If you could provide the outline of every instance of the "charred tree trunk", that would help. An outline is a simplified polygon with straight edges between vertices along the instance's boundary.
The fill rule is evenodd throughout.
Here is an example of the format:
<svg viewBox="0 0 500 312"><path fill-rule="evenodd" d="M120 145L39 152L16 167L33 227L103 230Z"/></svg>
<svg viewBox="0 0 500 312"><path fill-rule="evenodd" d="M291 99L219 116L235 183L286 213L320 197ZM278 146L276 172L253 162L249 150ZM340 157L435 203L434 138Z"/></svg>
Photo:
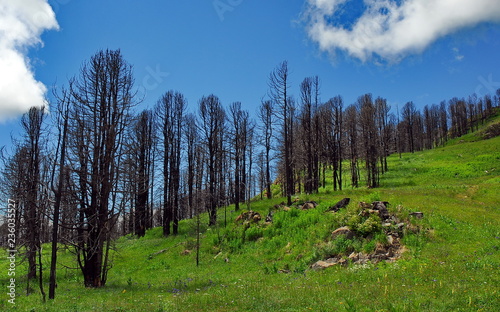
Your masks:
<svg viewBox="0 0 500 312"><path fill-rule="evenodd" d="M209 227L217 224L217 205L219 192L218 191L221 186L218 182L218 176L221 170L222 170L220 161L217 161L217 158L221 153L220 149L222 145L226 115L220 102L219 98L214 95L210 95L201 99L199 105L200 118L201 118L200 124L202 140L206 147L207 154L208 180L208 195L209 199L207 208L209 216Z"/></svg>
<svg viewBox="0 0 500 312"><path fill-rule="evenodd" d="M64 172L66 153L66 143L67 139L69 111L68 106L69 101L68 94L64 93L60 99L60 112L63 122L62 129L59 135L60 149L59 169L58 176L58 184L56 189L53 184L52 189L55 198L53 218L52 242L49 286L49 299L55 299L56 280L57 250L59 226L60 209L63 192L64 178L65 173ZM53 175L55 172L55 165L54 170Z"/></svg>
<svg viewBox="0 0 500 312"><path fill-rule="evenodd" d="M131 66L125 62L119 50L115 51L106 50L96 53L89 62L84 64L78 77L74 79L71 85L71 91L73 106L71 114L72 123L69 130L72 139L71 150L75 163L79 163L80 167L75 169L75 173L78 177L80 188L80 216L78 234L78 259L84 278L84 286L89 287L99 287L104 286L108 268L103 261L104 244L111 227L106 226L107 222L112 218L114 207L109 207L112 193L117 184L119 162L123 156L120 152L126 128L130 125L130 109L133 104L133 82Z"/></svg>
<svg viewBox="0 0 500 312"><path fill-rule="evenodd" d="M265 161L265 185L266 197L271 200L272 196L272 192L271 187L272 183L271 178L271 168L270 170L271 162L272 139L273 135L273 114L274 116L273 101L263 101L259 109L259 118L261 122L261 134L263 138L262 144L264 148Z"/></svg>
<svg viewBox="0 0 500 312"><path fill-rule="evenodd" d="M281 122L282 152L284 184L284 190L288 205L292 204L291 196L295 193L294 188L294 176L292 160L292 152L293 142L292 138L293 124L293 109L288 92L289 88L289 75L287 62L285 61L278 65L274 71L270 75L269 80L270 96L273 102L278 106L279 110L276 111L277 118Z"/></svg>

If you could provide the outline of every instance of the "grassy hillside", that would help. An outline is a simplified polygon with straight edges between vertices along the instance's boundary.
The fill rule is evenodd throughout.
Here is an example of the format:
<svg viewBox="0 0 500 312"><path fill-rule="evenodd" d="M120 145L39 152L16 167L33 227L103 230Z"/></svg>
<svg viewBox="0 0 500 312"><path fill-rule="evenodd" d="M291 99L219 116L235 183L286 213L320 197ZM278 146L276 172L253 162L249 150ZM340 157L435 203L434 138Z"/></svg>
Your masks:
<svg viewBox="0 0 500 312"><path fill-rule="evenodd" d="M389 171L382 178L382 187L375 189L353 189L346 187L342 192L333 192L329 186L316 195L297 195L299 201L314 200L319 205L314 209L304 211L293 208L289 211L277 210L270 225L262 221L256 224L244 225L234 221L240 213L232 211L233 207L219 210L219 228L202 228L200 266L195 266L196 220L183 220L178 237L163 238L159 228L149 231L144 238L123 237L116 242L112 268L109 274L107 286L101 289L85 289L72 255L61 249L56 301L42 304L38 292L28 296L22 294L26 282L18 279L18 295L15 306L10 305L6 292L0 296L0 310L5 311L386 311L499 311L500 305L500 137L483 140L480 132L455 141L445 147L414 154L393 155L389 159ZM357 217L359 201L371 202L375 200L390 201L389 211L404 220L411 220L412 231L405 232L402 242L408 249L398 261L391 263L337 265L321 271L310 270L310 265L315 261L339 253L345 256L352 250L370 251L383 241L385 236L370 235L351 241L343 239L331 241L331 231ZM283 198L251 202L251 209L264 216ZM0 260L0 286L5 290L8 284L8 261L3 256ZM338 213L324 212L343 197L351 197L351 205ZM410 218L409 212L424 212L424 219ZM23 263L17 263L17 272L25 270ZM202 219L203 226L209 220ZM45 262L48 268L48 253Z"/></svg>

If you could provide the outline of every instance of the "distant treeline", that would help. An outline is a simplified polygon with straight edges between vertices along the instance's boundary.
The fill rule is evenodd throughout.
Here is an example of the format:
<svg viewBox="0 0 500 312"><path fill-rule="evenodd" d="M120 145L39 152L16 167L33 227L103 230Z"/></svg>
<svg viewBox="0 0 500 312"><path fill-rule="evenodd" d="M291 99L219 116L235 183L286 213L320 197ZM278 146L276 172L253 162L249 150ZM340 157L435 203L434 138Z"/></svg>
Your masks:
<svg viewBox="0 0 500 312"><path fill-rule="evenodd" d="M326 173L332 174L334 191L346 187L379 187L381 175L389 169L385 158L393 153L412 152L433 148L475 129L489 117L499 105L500 92L479 98L474 94L466 99L455 98L425 107L420 112L411 101L400 108L389 107L386 99L366 94L350 105L345 105L341 96L335 96L325 102L320 100L320 82L318 77L305 78L300 85L300 95L291 95L287 61L279 64L268 77L269 90L253 117L238 101L224 106L215 94L200 98L196 113L187 113L187 101L181 92L167 91L151 109L134 113L134 107L138 102L131 65L124 60L120 50L98 52L84 63L80 71L63 89L54 91L56 103L52 103L50 116L45 108L33 107L21 120L24 136L15 140L13 152L2 155L1 187L7 206L7 199L16 200L15 229L18 248L25 250L29 279L41 278L41 243L48 242L63 244L73 251L87 287L99 287L105 284L110 266L109 253L114 236L132 233L142 237L149 228L162 225L165 236L178 234L179 220L208 212L210 227L217 224L217 208L235 203L235 210L255 196L271 198L276 190L271 184L279 184L282 196L286 196L289 204L296 193L314 193L325 186ZM55 272L49 296L54 296ZM8 233L7 223L3 223L2 233Z"/></svg>

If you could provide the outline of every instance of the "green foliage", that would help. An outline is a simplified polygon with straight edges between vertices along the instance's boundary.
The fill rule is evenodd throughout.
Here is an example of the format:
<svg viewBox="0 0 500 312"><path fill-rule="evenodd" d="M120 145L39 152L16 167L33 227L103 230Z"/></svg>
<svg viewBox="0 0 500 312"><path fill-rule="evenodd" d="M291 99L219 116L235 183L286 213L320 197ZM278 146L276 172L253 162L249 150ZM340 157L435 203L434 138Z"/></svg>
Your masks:
<svg viewBox="0 0 500 312"><path fill-rule="evenodd" d="M375 234L381 232L382 228L381 224L381 220L379 216L374 214L372 214L366 219L362 222L357 225L356 230L359 233L364 236L367 236L371 234Z"/></svg>
<svg viewBox="0 0 500 312"><path fill-rule="evenodd" d="M376 243L377 241L376 239L374 240L370 240L364 244L361 250L363 252L367 254L368 254L374 251L376 247Z"/></svg>
<svg viewBox="0 0 500 312"><path fill-rule="evenodd" d="M383 199L383 197L381 193L377 191L373 191L375 192L370 193L366 202L370 202L369 203L376 201L382 201Z"/></svg>
<svg viewBox="0 0 500 312"><path fill-rule="evenodd" d="M246 230L246 240L251 241L255 241L260 238L262 237L264 232L262 228L257 226L252 226Z"/></svg>
<svg viewBox="0 0 500 312"><path fill-rule="evenodd" d="M475 141L458 141L443 148L412 154L389 156L389 171L381 177L382 186L376 190L363 188L333 192L330 185L313 195L299 195L300 200L314 200L320 205L306 212L291 206L291 211L275 210L272 223L267 224L262 220L249 226L234 223L238 213L227 213L227 227L221 210L218 227L207 228L208 217L202 214L200 266L196 267L195 253L184 252L196 248L196 220L185 220L180 223L179 235L164 238L160 228L150 230L140 239L131 235L118 239L112 252L113 262L106 287L99 289L86 289L76 263L75 255L62 247L59 251L57 300L43 305L35 285L33 295L25 296L26 280L23 275L27 264L18 259L16 269L17 296L15 308L8 303L6 296L0 298L0 311L309 311L500 311L500 218L498 191L500 184L500 136L479 142L476 137ZM389 211L406 222L402 230L391 226L390 231L401 231L402 243L407 250L397 262L360 265L335 266L322 271L309 270L310 263L338 255L346 257L353 251L369 253L388 242L377 215L362 215L357 203L361 201L369 202L381 199L390 202ZM251 202L252 209L264 216L284 198ZM0 257L0 287L7 289L8 281L8 259ZM331 240L332 231L346 225L356 232L356 237L351 239L341 236ZM351 204L336 213L324 212L343 197L351 197ZM49 247L44 245L44 276L48 277ZM424 219L417 219L409 214L417 211L424 212Z"/></svg>
<svg viewBox="0 0 500 312"><path fill-rule="evenodd" d="M355 211L348 214L347 214L345 220L346 218L345 225L347 225L351 230L356 231L357 231L359 225L362 221L362 217Z"/></svg>
<svg viewBox="0 0 500 312"><path fill-rule="evenodd" d="M500 136L500 121L490 125L481 132L480 134L483 139L488 139Z"/></svg>

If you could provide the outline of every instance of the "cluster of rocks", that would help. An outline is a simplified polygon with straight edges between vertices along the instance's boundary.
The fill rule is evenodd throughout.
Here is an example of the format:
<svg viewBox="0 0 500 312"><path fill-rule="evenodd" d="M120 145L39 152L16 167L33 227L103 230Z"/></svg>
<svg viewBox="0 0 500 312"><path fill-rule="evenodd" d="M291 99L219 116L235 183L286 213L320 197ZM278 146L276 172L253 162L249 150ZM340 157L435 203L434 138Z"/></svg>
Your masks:
<svg viewBox="0 0 500 312"><path fill-rule="evenodd" d="M387 208L388 202L382 201L375 201L371 203L360 202L359 205L360 210L359 215L366 217L375 214L379 216L382 223L381 225L386 238L386 243L377 243L374 251L370 253L358 252L353 252L348 256L340 256L342 255L333 256L325 260L321 260L311 265L311 269L322 269L337 265L346 265L350 263L358 264L375 263L382 261L392 262L400 258L405 249L400 240L401 240L404 228L408 226L408 223L403 222L394 215L390 214ZM331 239L334 240L341 235L348 239L354 239L358 234L347 226L343 226L332 232ZM329 208L330 211L336 212L342 208L345 208L349 203L349 198L344 198L335 205ZM422 218L424 213L418 212L409 214L417 218Z"/></svg>
<svg viewBox="0 0 500 312"><path fill-rule="evenodd" d="M370 263L377 263L381 261L393 262L400 258L405 251L405 247L400 244L399 239L397 239L397 242L393 242L393 244L387 245L378 244L374 252L370 253L358 252L353 252L347 257L343 257L339 256L333 257L323 260L318 261L311 265L311 269L316 270L326 269L327 268L336 265L341 265L345 266L351 263L360 265Z"/></svg>
<svg viewBox="0 0 500 312"><path fill-rule="evenodd" d="M298 209L304 210L308 210L316 208L318 205L318 203L314 201L307 201L302 204L297 206Z"/></svg>
<svg viewBox="0 0 500 312"><path fill-rule="evenodd" d="M346 265L349 263L357 264L376 263L382 261L392 262L400 258L405 249L401 242L403 230L407 227L412 225L408 222L402 222L394 215L389 213L387 206L390 204L386 201L375 201L371 203L360 202L358 206L360 208L359 215L366 219L373 215L378 215L380 219L383 232L386 236L386 241L383 243L377 243L374 250L370 253L360 252L351 252L348 256L344 255L333 255L327 259L318 261L310 266L313 269L324 269L336 265ZM245 223L248 227L252 223L257 223L263 219L261 215L257 212L251 210L242 213L237 217L235 221ZM347 226L343 226L332 232L331 239L333 240L342 235L347 239L351 240L361 235ZM283 202L274 206L269 212L265 219L268 223L272 222L274 212L279 211L288 211L292 209ZM319 204L314 201L308 201L300 203L297 199L292 207L297 209L308 210L316 208ZM350 198L344 198L326 210L335 213L348 206L350 202ZM418 218L423 218L423 213L419 212L414 212L409 215Z"/></svg>
<svg viewBox="0 0 500 312"><path fill-rule="evenodd" d="M238 222L242 222L255 223L259 222L262 218L260 214L259 213L252 210L250 210L240 214L236 219L235 221Z"/></svg>
<svg viewBox="0 0 500 312"><path fill-rule="evenodd" d="M331 211L336 212L343 208L347 207L347 206L350 202L350 198L344 198L338 202L334 205L330 207L329 207L328 211Z"/></svg>
<svg viewBox="0 0 500 312"><path fill-rule="evenodd" d="M271 209L266 217L265 221L269 223L271 223L273 219L273 216L276 211L289 211L293 208L287 206L285 202L282 202L282 203L274 205L272 209ZM298 199L295 199L293 207L297 209L304 210L308 210L316 208L318 205L318 203L314 201L308 201L301 203L300 204Z"/></svg>
<svg viewBox="0 0 500 312"><path fill-rule="evenodd" d="M386 201L375 201L371 203L361 202L360 201L359 206L362 210L360 215L367 216L374 213L379 215L382 220L387 220L390 216L387 208L388 202ZM338 202L334 205L328 208L328 211L338 212L341 209L347 207L350 202L350 198L344 198Z"/></svg>
<svg viewBox="0 0 500 312"><path fill-rule="evenodd" d="M300 203L299 204L300 200L295 198L293 206L294 207L301 210L308 210L316 208L318 205L318 203L314 201L307 201ZM276 211L280 210L287 211L291 210L291 207L287 206L285 202L281 202L280 204L277 204L273 206L274 210Z"/></svg>

